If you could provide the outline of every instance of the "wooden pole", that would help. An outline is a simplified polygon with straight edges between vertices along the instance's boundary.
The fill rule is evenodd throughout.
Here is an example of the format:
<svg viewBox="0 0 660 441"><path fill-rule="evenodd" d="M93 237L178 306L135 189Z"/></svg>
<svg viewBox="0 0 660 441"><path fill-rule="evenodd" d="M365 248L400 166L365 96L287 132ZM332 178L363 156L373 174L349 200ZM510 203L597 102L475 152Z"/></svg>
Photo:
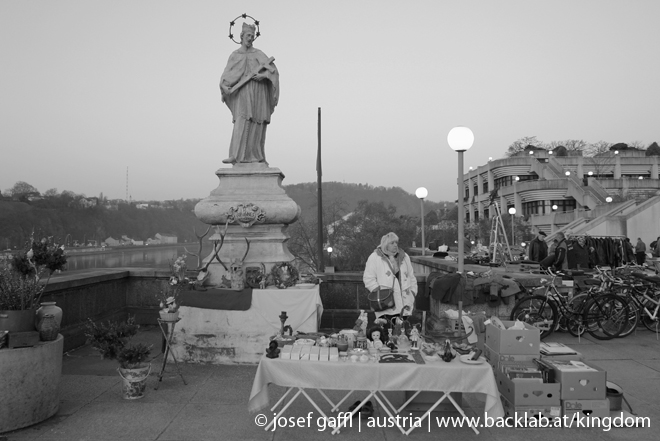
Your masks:
<svg viewBox="0 0 660 441"><path fill-rule="evenodd" d="M317 228L318 232L317 241L319 267L318 272L325 272L324 257L324 252L323 245L324 247L323 233L322 186L321 138L321 109L319 106L318 111L318 139L317 162L317 201L318 210L317 215L318 218L317 223Z"/></svg>

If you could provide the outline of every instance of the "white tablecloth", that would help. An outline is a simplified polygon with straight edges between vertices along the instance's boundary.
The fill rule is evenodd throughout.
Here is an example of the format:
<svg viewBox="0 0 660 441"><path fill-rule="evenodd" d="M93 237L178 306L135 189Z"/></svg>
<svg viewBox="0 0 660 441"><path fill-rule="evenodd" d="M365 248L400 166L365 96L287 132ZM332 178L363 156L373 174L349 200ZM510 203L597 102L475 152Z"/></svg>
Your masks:
<svg viewBox="0 0 660 441"><path fill-rule="evenodd" d="M503 417L504 413L492 369L488 363L476 365L462 363L457 357L450 363L432 361L422 365L407 363L369 363L305 361L261 358L256 374L247 408L254 413L265 408L269 405L268 384L272 383L280 386L335 390L419 391L457 392L468 393L482 393L486 395L485 410L489 417Z"/></svg>
<svg viewBox="0 0 660 441"><path fill-rule="evenodd" d="M279 317L282 311L286 311L288 318L286 324L291 326L294 332L317 332L323 311L318 285L311 289L299 289L291 288L282 290L278 289L253 290L251 309L257 313L276 331L280 330L281 324Z"/></svg>

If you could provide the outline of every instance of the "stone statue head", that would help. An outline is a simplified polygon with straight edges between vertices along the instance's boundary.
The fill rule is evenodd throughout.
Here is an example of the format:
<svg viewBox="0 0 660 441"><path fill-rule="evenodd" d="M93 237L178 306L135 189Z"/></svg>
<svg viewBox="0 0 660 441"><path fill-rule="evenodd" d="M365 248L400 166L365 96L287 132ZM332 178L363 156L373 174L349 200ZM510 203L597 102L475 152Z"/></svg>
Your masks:
<svg viewBox="0 0 660 441"><path fill-rule="evenodd" d="M248 48L252 46L252 42L254 41L255 37L256 27L247 23L243 23L241 32L240 36L241 40L241 44Z"/></svg>

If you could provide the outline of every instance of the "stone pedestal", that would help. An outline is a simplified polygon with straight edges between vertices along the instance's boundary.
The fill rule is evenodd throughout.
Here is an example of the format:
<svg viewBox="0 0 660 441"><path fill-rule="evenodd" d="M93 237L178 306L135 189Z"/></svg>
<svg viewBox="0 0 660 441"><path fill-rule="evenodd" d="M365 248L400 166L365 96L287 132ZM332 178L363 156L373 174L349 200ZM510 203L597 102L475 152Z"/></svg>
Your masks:
<svg viewBox="0 0 660 441"><path fill-rule="evenodd" d="M278 168L269 167L266 163L235 164L232 168L220 168L216 173L220 181L218 186L209 196L198 203L195 208L195 214L204 223L217 226L216 232L210 239L219 239L219 233L224 231L227 224L227 231L222 248L217 255L228 268L232 260L243 260L244 267L265 265L265 271L270 271L273 265L280 262L290 262L295 258L288 250L286 242L290 239L286 231L288 225L296 221L300 213L300 208L285 192L281 185L284 175ZM223 266L215 260L209 267L209 284L220 285L223 276L230 278ZM250 244L249 253L245 255L247 248L246 237ZM212 258L212 254L206 258L205 262Z"/></svg>

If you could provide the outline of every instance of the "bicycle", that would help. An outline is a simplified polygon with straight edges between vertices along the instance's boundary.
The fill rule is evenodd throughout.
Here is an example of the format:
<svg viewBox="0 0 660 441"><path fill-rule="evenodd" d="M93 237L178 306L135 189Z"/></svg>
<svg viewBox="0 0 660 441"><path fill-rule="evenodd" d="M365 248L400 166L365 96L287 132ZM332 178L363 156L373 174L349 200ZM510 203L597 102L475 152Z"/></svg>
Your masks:
<svg viewBox="0 0 660 441"><path fill-rule="evenodd" d="M510 315L510 320L519 320L539 328L542 340L552 334L563 316L566 323L566 328L571 335L578 337L586 331L597 339L604 340L613 338L620 333L624 325L621 313L628 314L628 303L620 297L613 294L603 293L600 286L593 286L585 293L580 294L568 300L558 292L555 283L556 278L562 275L547 268L546 272L553 280L541 280L546 290L543 294L530 294L526 288L520 286L527 294L516 302Z"/></svg>
<svg viewBox="0 0 660 441"><path fill-rule="evenodd" d="M628 279L615 278L609 274L613 288L614 293L622 296L628 301L630 309L629 318L620 336L621 337L629 335L637 328L639 321L649 330L656 333L660 332L660 287L660 277L639 272L631 272Z"/></svg>

